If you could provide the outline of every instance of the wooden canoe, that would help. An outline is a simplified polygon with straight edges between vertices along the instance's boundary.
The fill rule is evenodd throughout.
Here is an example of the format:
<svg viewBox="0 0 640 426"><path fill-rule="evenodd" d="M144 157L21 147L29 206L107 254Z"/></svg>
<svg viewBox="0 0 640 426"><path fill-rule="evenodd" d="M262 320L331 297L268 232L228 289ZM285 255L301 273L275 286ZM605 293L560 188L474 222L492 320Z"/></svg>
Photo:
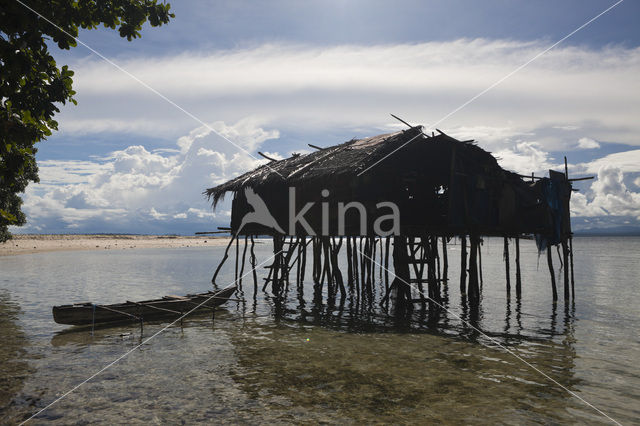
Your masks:
<svg viewBox="0 0 640 426"><path fill-rule="evenodd" d="M225 289L196 294L191 294L184 296L166 296L160 299L133 302L129 301L122 303L107 305L101 305L90 303L84 303L54 306L52 310L55 323L73 325L86 325L128 321L143 321L164 318L178 317L195 308L210 310L225 303L233 294L236 290L235 286Z"/></svg>

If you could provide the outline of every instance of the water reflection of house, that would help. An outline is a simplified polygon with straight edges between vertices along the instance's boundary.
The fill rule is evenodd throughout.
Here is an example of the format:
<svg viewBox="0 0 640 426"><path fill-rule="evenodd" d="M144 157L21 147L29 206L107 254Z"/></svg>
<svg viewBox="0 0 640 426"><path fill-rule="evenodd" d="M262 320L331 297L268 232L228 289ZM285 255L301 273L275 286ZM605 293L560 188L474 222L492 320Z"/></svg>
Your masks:
<svg viewBox="0 0 640 426"><path fill-rule="evenodd" d="M348 290L367 291L375 265L389 267L389 253L393 253L394 281L386 286L387 294L395 287L398 304L409 306L409 301L429 299L439 301L441 284L448 282L446 244L453 237L461 237L462 249L460 287L472 302L479 300L478 259L482 236L504 236L507 250L509 237L515 241L517 274L516 291L520 292L519 265L519 237L535 235L541 250L550 245L562 244L567 260L570 254L568 243L571 234L568 205L572 186L565 173L550 172L550 178L526 178L501 168L493 156L470 141L460 141L443 133L427 136L419 126L404 131L346 142L310 153L268 163L236 178L206 191L215 207L228 191L234 194L231 218L231 233L238 236L269 235L273 237L275 258L267 280L277 295L295 266L296 279L304 279L307 248L311 244L313 259L313 279L319 286L326 282L330 292L345 294ZM248 194L259 196L279 226L247 222L246 215L257 215ZM346 250L348 268L343 272L338 266L338 253ZM567 274L565 288L569 290Z"/></svg>

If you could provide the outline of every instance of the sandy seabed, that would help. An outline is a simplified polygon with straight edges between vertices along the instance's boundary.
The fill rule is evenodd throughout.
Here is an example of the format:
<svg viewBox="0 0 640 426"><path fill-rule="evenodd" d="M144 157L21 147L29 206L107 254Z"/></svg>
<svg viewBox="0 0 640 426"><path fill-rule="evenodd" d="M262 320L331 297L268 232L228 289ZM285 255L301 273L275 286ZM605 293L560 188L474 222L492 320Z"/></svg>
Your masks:
<svg viewBox="0 0 640 426"><path fill-rule="evenodd" d="M63 235L31 234L15 234L12 240L0 244L0 256L25 254L54 251L75 250L119 250L149 248L171 248L216 246L228 244L230 237L210 236L167 236L145 235L104 235L100 234L90 235L71 234Z"/></svg>

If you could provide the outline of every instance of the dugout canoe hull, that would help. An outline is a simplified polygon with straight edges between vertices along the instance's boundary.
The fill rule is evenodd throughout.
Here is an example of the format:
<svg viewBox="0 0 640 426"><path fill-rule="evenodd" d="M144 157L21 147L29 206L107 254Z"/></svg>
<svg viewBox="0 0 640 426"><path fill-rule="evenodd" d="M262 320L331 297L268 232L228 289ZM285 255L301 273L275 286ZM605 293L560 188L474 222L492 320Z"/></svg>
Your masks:
<svg viewBox="0 0 640 426"><path fill-rule="evenodd" d="M175 318L194 309L201 310L206 309L211 310L225 303L233 294L236 290L236 286L220 290L188 295L183 297L175 296L168 296L158 299L135 302L128 301L124 303L101 305L90 303L84 303L54 306L52 310L54 321L59 324L72 325L86 325L128 321L144 321L165 318Z"/></svg>

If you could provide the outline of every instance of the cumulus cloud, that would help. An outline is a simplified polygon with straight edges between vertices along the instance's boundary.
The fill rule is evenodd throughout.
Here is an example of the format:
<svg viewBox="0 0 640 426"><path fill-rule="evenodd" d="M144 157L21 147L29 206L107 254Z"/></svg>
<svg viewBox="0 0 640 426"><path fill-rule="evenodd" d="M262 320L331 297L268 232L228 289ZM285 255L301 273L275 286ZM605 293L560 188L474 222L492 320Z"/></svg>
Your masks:
<svg viewBox="0 0 640 426"><path fill-rule="evenodd" d="M543 149L537 142L518 142L513 148L503 149L494 153L501 167L524 174L545 172L549 169L554 168L553 159L549 157L549 153Z"/></svg>
<svg viewBox="0 0 640 426"><path fill-rule="evenodd" d="M578 147L582 149L595 149L600 148L600 144L596 141L593 139L587 137L583 137L578 140Z"/></svg>
<svg viewBox="0 0 640 426"><path fill-rule="evenodd" d="M73 183L86 183L94 175L111 169L112 165L101 162L93 161L61 160L44 160L38 162L39 174L41 181L43 185L61 185Z"/></svg>
<svg viewBox="0 0 640 426"><path fill-rule="evenodd" d="M599 216L632 216L640 219L640 193L634 192L628 189L624 181L624 174L620 167L608 165L604 165L598 170L597 179L590 187L591 197L581 193L576 193L572 196L571 211L573 215L590 217Z"/></svg>
<svg viewBox="0 0 640 426"><path fill-rule="evenodd" d="M220 224L228 224L229 214L223 210L213 213L202 194L204 189L222 182L265 162L243 152L228 152L228 144L209 129L196 129L177 141L180 150L164 152L151 152L143 146L135 145L113 152L109 156L91 161L76 162L48 160L45 165L41 184L31 185L24 196L24 210L28 217L28 226L21 231L56 232L130 232L143 233L166 232L192 232ZM277 130L265 130L255 126L253 120L242 120L234 125L215 123L211 125L224 131L229 139L250 149L256 149L263 141L279 137Z"/></svg>
<svg viewBox="0 0 640 426"><path fill-rule="evenodd" d="M583 163L576 165L576 169L581 172L594 174L600 172L598 171L604 167L613 165L621 171L627 173L631 173L640 172L640 149L614 153L595 160L588 163Z"/></svg>

